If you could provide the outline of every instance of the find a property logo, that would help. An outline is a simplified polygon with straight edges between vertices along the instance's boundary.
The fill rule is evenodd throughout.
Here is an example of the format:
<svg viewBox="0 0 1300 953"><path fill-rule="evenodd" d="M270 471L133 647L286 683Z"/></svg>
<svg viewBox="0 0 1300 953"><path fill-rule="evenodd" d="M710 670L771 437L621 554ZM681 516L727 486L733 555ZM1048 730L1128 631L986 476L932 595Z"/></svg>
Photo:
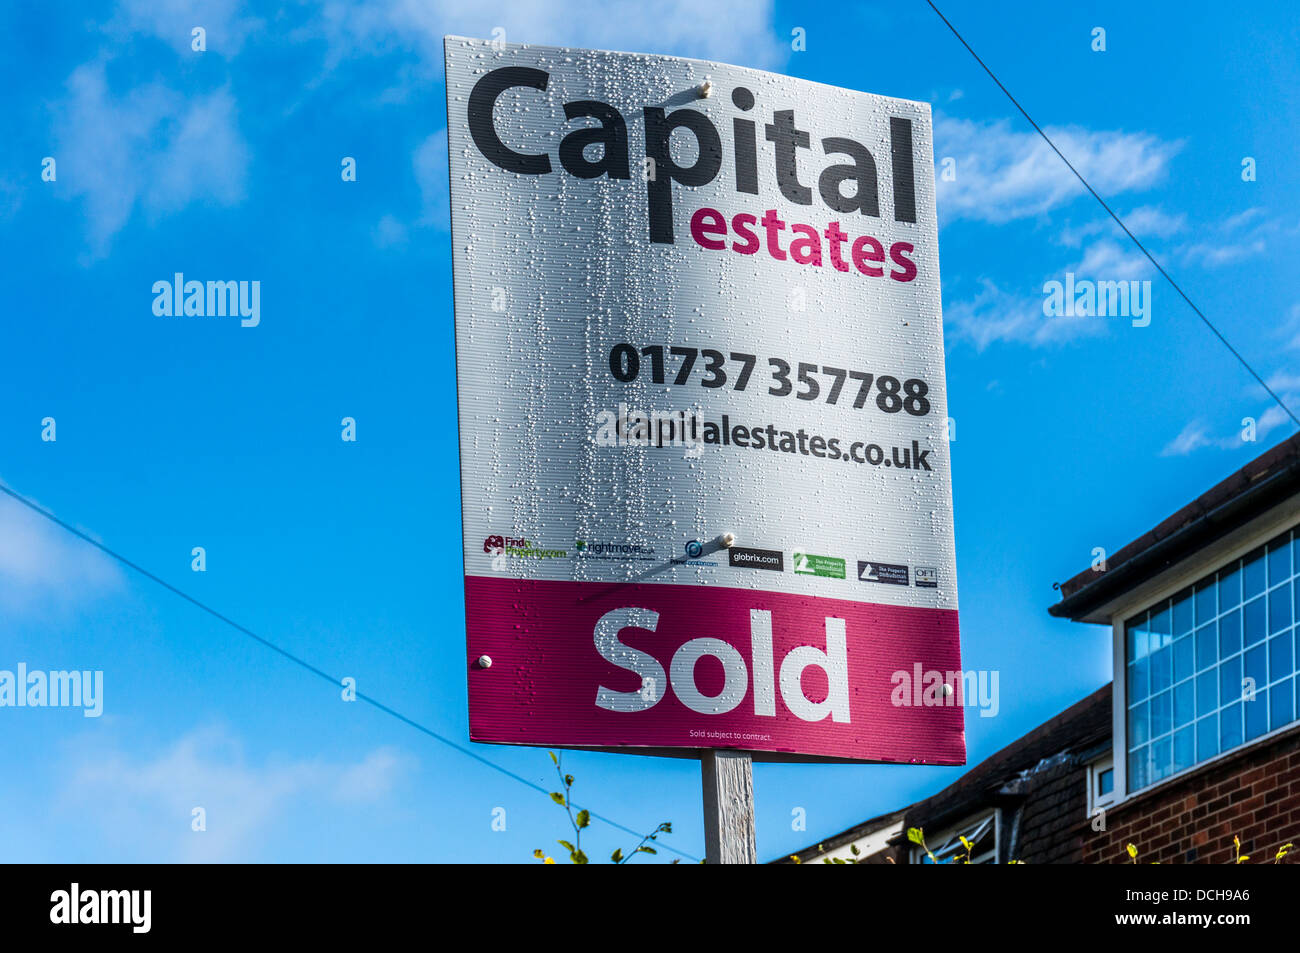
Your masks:
<svg viewBox="0 0 1300 953"><path fill-rule="evenodd" d="M504 555L515 557L526 557L543 559L564 557L568 555L568 551L555 549L543 549L535 547L527 538L515 538L498 535L490 535L484 539L483 552L496 556Z"/></svg>

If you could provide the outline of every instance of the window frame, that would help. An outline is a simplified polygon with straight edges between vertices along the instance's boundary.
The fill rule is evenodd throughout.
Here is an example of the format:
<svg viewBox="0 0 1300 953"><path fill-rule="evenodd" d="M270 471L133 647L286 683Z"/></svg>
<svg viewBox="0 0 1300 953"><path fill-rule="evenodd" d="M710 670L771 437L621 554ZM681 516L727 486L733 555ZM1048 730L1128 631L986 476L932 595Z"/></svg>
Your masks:
<svg viewBox="0 0 1300 953"><path fill-rule="evenodd" d="M1127 593L1104 608L1112 629L1112 753L1116 796L1108 806L1114 807L1162 788L1210 765L1231 758L1296 728L1300 720L1296 720L1167 776L1133 793L1128 790L1127 764L1128 760L1127 716L1128 706L1126 622L1157 603L1171 598L1204 578L1265 545L1279 535L1292 530L1300 532L1300 495L1296 495L1207 546Z"/></svg>
<svg viewBox="0 0 1300 953"><path fill-rule="evenodd" d="M993 847L970 860L972 864L999 863L1002 843L1002 826L1001 809L994 807L975 812L965 817L960 821L945 828L935 838L927 837L927 841L935 844L930 849L937 854L960 834L980 825L991 818L993 831ZM920 845L912 845L911 864L923 864L927 858L926 851Z"/></svg>
<svg viewBox="0 0 1300 953"><path fill-rule="evenodd" d="M1087 802L1087 815L1089 819L1095 817L1097 812L1113 806L1119 799L1118 773L1114 771L1114 756L1113 751L1094 759L1088 763L1086 775L1088 787ZM1103 795L1098 790L1098 779L1107 769L1113 772L1111 792Z"/></svg>

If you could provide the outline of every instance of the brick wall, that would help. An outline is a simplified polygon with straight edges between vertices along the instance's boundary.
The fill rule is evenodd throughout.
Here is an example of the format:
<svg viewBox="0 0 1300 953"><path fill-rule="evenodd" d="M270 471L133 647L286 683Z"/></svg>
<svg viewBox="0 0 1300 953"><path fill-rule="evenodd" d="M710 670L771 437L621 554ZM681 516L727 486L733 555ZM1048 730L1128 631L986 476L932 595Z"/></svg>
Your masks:
<svg viewBox="0 0 1300 953"><path fill-rule="evenodd" d="M1083 863L1128 863L1127 843L1138 847L1138 863L1232 863L1235 852L1233 836L1240 837L1242 853L1250 855L1250 863L1271 862L1280 845L1293 841L1300 848L1300 729L1293 729L1266 743L1244 749L1240 754L1217 762L1107 812L1105 832L1094 831L1088 823L1083 826ZM1288 860L1300 857L1300 849Z"/></svg>
<svg viewBox="0 0 1300 953"><path fill-rule="evenodd" d="M1080 863L1082 858L1081 836L1078 829L1079 820L1086 815L1087 771L1072 759L1067 762L1035 776L1033 788L1020 809L1020 828L1017 844L1006 843L1005 851L1015 856L1004 856L1002 860L1017 859L1027 864ZM1009 842L1009 827L1015 816L1016 808L1007 808L1003 816L1003 829Z"/></svg>

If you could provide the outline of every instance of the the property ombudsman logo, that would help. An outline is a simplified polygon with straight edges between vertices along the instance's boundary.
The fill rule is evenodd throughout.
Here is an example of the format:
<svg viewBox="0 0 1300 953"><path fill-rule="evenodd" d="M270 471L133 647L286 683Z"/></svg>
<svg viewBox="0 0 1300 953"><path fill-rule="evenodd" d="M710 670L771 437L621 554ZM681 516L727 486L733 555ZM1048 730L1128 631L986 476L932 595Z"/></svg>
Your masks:
<svg viewBox="0 0 1300 953"><path fill-rule="evenodd" d="M1087 279L1076 280L1074 273L1067 271L1064 281L1050 280L1043 285L1043 314L1048 317L1132 317L1132 327L1145 327L1150 324L1151 280L1113 280L1095 281Z"/></svg>
<svg viewBox="0 0 1300 953"><path fill-rule="evenodd" d="M19 662L15 670L0 670L0 708L36 708L55 707L82 708L84 717L91 718L99 717L103 710L103 674L102 670L88 671L29 671L26 663Z"/></svg>
<svg viewBox="0 0 1300 953"><path fill-rule="evenodd" d="M897 707L948 707L965 705L978 708L980 717L995 717L1000 709L998 671L952 671L924 670L922 664L917 661L911 671L899 670L892 674L891 704Z"/></svg>
<svg viewBox="0 0 1300 953"><path fill-rule="evenodd" d="M239 316L241 327L256 327L260 322L260 280L239 280L213 281L185 280L183 273L175 273L172 280L163 279L154 282L151 289L154 295L153 312L156 316L212 317Z"/></svg>
<svg viewBox="0 0 1300 953"><path fill-rule="evenodd" d="M151 890L84 890L74 881L68 890L56 890L51 895L50 923L58 925L130 925L135 934L149 933L151 927Z"/></svg>

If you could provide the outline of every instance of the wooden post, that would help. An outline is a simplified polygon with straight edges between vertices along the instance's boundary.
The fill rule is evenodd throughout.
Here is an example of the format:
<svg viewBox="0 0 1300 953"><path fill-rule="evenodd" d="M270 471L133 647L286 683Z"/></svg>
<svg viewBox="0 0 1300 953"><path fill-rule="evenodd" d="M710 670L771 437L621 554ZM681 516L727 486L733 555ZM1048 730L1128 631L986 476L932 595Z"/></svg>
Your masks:
<svg viewBox="0 0 1300 953"><path fill-rule="evenodd" d="M750 755L736 751L707 749L701 752L704 821L706 842L706 863L711 864L756 864L756 850L752 764Z"/></svg>

